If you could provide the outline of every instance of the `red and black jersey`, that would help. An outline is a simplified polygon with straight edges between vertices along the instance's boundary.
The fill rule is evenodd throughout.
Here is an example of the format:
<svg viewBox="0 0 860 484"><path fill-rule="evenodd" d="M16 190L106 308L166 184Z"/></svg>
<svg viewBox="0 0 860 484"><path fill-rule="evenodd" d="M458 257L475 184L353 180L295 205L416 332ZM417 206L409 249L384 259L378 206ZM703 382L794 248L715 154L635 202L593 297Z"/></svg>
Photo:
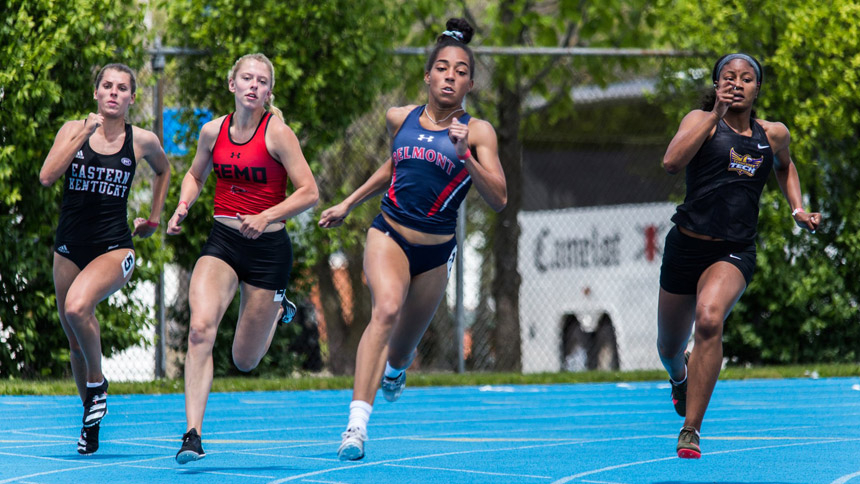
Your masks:
<svg viewBox="0 0 860 484"><path fill-rule="evenodd" d="M258 214L286 199L287 173L283 165L271 156L266 148L265 135L272 114L267 112L262 118L250 140L242 144L236 143L231 139L229 131L233 114L228 115L222 123L218 137L213 148L213 169L217 178L214 205L214 217L236 217L237 214L248 215Z"/></svg>

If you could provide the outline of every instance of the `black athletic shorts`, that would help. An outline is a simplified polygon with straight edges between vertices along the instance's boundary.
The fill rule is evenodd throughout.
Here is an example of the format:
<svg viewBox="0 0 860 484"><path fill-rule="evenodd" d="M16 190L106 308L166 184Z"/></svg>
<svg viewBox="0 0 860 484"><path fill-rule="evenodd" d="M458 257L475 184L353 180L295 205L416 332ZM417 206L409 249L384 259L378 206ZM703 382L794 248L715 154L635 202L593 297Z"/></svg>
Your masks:
<svg viewBox="0 0 860 484"><path fill-rule="evenodd" d="M288 283L292 264L292 249L291 242L286 230L262 233L257 239L247 239L238 230L216 221L205 244L201 250L200 256L212 256L224 261L235 271L240 281L264 289L277 291L285 289Z"/></svg>
<svg viewBox="0 0 860 484"><path fill-rule="evenodd" d="M665 240L660 277L660 287L669 293L691 295L696 294L699 279L704 271L716 262L723 261L730 263L739 269L748 285L753 277L756 263L756 248L755 243L745 243L726 241L717 241L703 240L685 235L675 226L668 233Z"/></svg>
<svg viewBox="0 0 860 484"><path fill-rule="evenodd" d="M404 252L409 262L410 276L413 277L447 263L449 278L457 248L456 236L444 243L435 245L427 245L411 244L388 223L380 213L375 217L370 228L375 228L396 242Z"/></svg>
<svg viewBox="0 0 860 484"><path fill-rule="evenodd" d="M134 246L130 234L128 236L119 240L109 242L93 244L77 244L67 243L59 238L55 240L54 251L64 257L72 261L81 271L96 258L111 251L119 249L129 249L134 250ZM125 266L123 271L127 273ZM135 258L132 256L132 263Z"/></svg>

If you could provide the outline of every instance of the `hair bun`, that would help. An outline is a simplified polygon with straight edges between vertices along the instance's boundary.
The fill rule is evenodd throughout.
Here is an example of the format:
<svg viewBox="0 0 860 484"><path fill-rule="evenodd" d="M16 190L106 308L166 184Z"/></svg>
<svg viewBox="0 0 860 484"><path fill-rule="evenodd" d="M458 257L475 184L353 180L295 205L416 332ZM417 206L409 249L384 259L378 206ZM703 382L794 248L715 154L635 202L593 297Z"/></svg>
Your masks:
<svg viewBox="0 0 860 484"><path fill-rule="evenodd" d="M470 24L463 18L450 18L446 24L446 32L453 32L462 34L462 39L458 34L455 38L465 44L468 44L471 40L474 34L474 30ZM447 33L439 36L439 40L440 40L448 36Z"/></svg>

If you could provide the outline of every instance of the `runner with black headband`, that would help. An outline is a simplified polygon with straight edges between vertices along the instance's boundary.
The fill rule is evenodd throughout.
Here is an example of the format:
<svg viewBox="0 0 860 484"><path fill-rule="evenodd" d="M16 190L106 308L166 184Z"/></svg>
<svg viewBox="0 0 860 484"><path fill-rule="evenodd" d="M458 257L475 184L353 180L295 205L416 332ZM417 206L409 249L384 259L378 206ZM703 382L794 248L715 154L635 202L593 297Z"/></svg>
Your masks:
<svg viewBox="0 0 860 484"><path fill-rule="evenodd" d="M701 108L686 114L664 157L663 165L668 173L675 174L686 168L686 197L671 220L676 224L667 234L661 270L658 309L658 352L672 384L672 397L676 412L686 418L675 450L680 458L701 458L700 433L703 418L718 378L722 362L722 335L724 322L752 278L756 261L755 239L761 193L772 170L791 208L790 214L798 226L814 233L822 220L821 213L809 213L804 210L798 174L789 151L790 135L784 124L757 119L753 107L764 77L760 63L748 54L736 53L723 56L715 64L712 75L714 89ZM694 346L691 354L685 352L695 322Z"/></svg>

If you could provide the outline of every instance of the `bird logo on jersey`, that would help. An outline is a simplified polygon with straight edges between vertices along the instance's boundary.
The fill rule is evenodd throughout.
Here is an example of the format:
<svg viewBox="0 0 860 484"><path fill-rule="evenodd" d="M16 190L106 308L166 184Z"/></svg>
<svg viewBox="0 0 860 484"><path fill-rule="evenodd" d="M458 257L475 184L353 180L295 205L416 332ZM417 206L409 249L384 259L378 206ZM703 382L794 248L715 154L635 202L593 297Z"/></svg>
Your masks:
<svg viewBox="0 0 860 484"><path fill-rule="evenodd" d="M730 156L730 162L727 170L736 172L740 175L746 175L752 177L761 165L765 157L753 158L749 155L742 155L738 153L731 147Z"/></svg>

